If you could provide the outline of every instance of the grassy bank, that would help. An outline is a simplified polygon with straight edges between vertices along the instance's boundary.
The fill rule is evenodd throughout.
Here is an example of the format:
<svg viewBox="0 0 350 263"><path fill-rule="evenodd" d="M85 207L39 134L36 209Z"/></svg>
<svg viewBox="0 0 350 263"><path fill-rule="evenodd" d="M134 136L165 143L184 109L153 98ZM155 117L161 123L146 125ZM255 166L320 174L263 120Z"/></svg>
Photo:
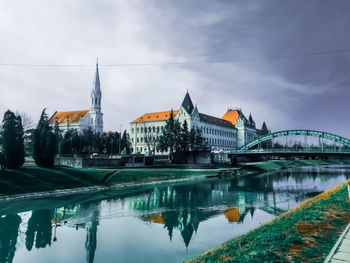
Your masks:
<svg viewBox="0 0 350 263"><path fill-rule="evenodd" d="M8 195L35 192L48 191L60 189L74 188L79 187L92 186L100 184L105 176L114 172L114 170L90 169L78 169L62 167L50 169L35 167L24 167L17 170L6 170L5 174L0 173L0 194Z"/></svg>
<svg viewBox="0 0 350 263"><path fill-rule="evenodd" d="M8 195L37 192L101 185L127 184L132 183L138 184L168 180L191 180L218 177L226 177L243 176L249 174L249 172L263 172L301 166L336 164L344 164L344 161L329 160L325 161L319 160L278 160L245 164L239 169L235 168L223 169L190 169L168 168L126 169L86 169L62 167L57 167L53 169L49 169L31 166L24 167L17 170L7 170L4 176L0 172L0 195Z"/></svg>
<svg viewBox="0 0 350 263"><path fill-rule="evenodd" d="M219 169L121 169L117 170L109 169L83 169L63 167L57 167L53 169L49 169L37 167L24 167L17 170L7 170L4 176L0 172L0 195L8 195L48 191L62 189L66 189L99 185L110 185L128 183L135 183L139 184L165 180L198 179L217 175Z"/></svg>
<svg viewBox="0 0 350 263"><path fill-rule="evenodd" d="M106 179L106 183L112 184L125 183L139 183L156 181L167 180L192 179L197 179L215 176L222 170L218 169L188 169L166 168L153 168L149 169L122 169L117 171L110 176Z"/></svg>
<svg viewBox="0 0 350 263"><path fill-rule="evenodd" d="M281 215L274 220L242 236L227 242L221 246L205 253L201 256L191 261L192 263L207 262L304 262L323 262L338 238L344 228L350 221L350 203L348 195L347 185L343 184L310 199L296 208L289 211Z"/></svg>

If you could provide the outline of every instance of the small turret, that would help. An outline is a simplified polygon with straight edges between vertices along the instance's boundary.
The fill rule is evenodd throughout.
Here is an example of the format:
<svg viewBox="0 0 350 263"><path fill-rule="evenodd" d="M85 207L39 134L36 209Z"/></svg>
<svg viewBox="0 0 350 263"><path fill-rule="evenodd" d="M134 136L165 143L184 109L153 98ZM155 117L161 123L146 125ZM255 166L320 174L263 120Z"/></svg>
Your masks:
<svg viewBox="0 0 350 263"><path fill-rule="evenodd" d="M185 109L188 114L191 114L193 111L194 107L192 101L188 92L189 91L187 91L184 99L182 103L182 107Z"/></svg>

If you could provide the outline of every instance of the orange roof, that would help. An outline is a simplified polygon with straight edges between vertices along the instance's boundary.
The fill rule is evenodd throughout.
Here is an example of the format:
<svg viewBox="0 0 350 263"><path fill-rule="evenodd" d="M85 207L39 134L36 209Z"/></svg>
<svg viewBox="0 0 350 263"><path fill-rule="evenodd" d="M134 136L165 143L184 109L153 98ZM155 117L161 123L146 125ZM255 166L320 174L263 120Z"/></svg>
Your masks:
<svg viewBox="0 0 350 263"><path fill-rule="evenodd" d="M54 124L56 121L60 124L67 123L67 120L70 124L71 123L79 122L81 118L85 118L89 112L89 110L82 110L78 111L74 111L60 112L56 112L50 119L50 124Z"/></svg>
<svg viewBox="0 0 350 263"><path fill-rule="evenodd" d="M236 110L228 110L224 115L222 118L223 119L230 122L234 125L236 125L237 121L239 118L239 112Z"/></svg>
<svg viewBox="0 0 350 263"><path fill-rule="evenodd" d="M153 214L151 215L144 216L141 218L145 221L148 221L159 224L164 224L164 220L162 216L163 215L157 214Z"/></svg>
<svg viewBox="0 0 350 263"><path fill-rule="evenodd" d="M224 211L224 213L225 217L227 218L229 222L239 222L240 217L240 213L238 208L231 208Z"/></svg>
<svg viewBox="0 0 350 263"><path fill-rule="evenodd" d="M171 111L165 111L161 112L147 113L145 114L133 121L134 123L141 122L155 121L162 120L167 120L171 117L170 116ZM174 117L175 116L176 116L178 112L178 110L173 110Z"/></svg>

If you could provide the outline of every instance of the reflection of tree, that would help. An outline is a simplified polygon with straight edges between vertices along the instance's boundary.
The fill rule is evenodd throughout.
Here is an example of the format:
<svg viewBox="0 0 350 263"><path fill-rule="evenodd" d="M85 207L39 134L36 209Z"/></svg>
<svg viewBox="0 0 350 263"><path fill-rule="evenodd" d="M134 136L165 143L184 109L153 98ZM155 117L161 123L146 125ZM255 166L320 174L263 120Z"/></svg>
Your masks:
<svg viewBox="0 0 350 263"><path fill-rule="evenodd" d="M33 248L34 240L35 238L35 248L43 248L47 246L47 245L51 245L52 228L51 221L52 213L51 209L43 209L41 210L33 210L31 217L28 222L28 227L26 233L26 247L29 251Z"/></svg>
<svg viewBox="0 0 350 263"><path fill-rule="evenodd" d="M21 220L20 216L16 215L6 215L5 217L1 217L0 220L0 262L8 263L12 263L15 253L19 227Z"/></svg>

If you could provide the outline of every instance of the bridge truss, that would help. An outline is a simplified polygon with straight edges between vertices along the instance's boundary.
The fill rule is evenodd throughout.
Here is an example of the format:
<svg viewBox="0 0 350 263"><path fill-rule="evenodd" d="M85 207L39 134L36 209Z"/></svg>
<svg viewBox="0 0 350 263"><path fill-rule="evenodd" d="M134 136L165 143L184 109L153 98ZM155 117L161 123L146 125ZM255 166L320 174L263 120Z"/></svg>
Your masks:
<svg viewBox="0 0 350 263"><path fill-rule="evenodd" d="M312 130L284 130L286 131L282 131L271 133L267 135L261 137L247 144L241 148L237 151L242 153L247 151L257 145L259 145L263 142L271 140L272 142L274 138L280 137L295 136L310 136L328 140L335 142L339 144L350 148L350 140L346 138L330 133L320 131Z"/></svg>

